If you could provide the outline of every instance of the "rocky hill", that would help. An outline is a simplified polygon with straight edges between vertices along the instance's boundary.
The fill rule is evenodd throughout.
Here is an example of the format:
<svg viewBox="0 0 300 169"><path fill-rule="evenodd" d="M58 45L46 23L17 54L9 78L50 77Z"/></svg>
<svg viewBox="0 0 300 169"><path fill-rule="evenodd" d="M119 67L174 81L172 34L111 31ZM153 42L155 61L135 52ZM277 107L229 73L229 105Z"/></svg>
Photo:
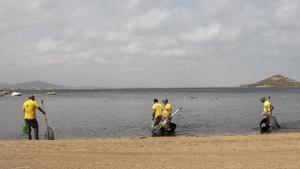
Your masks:
<svg viewBox="0 0 300 169"><path fill-rule="evenodd" d="M281 75L279 74L273 76L258 82L252 84L242 85L239 87L248 88L262 88L281 87L300 87L300 82Z"/></svg>

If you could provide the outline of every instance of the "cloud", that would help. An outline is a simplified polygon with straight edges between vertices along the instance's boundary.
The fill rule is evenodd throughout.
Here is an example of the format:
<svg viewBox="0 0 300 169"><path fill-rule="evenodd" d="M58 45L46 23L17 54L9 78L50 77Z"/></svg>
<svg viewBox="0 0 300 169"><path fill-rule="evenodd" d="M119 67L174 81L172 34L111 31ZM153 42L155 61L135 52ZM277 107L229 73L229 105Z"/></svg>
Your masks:
<svg viewBox="0 0 300 169"><path fill-rule="evenodd" d="M297 14L298 11L299 13L299 1L295 0L284 0L280 5L280 6L276 13L277 17L285 20L290 18L291 17L292 17Z"/></svg>
<svg viewBox="0 0 300 169"><path fill-rule="evenodd" d="M262 1L198 0L189 0L185 1L175 0L163 0L159 1L145 0L92 0L88 1L80 0L29 0L25 2L14 0L1 0L0 5L0 60L0 71L6 73L1 75L1 81L8 82L15 82L33 80L49 80L60 84L74 86L163 86L216 86L233 86L253 81L259 77L282 72L292 77L300 80L298 63L300 62L298 45L300 41L300 25L298 21L300 14L299 2L295 0ZM31 79L24 75L25 71L31 75ZM161 73L167 74L169 80ZM153 76L157 76L157 80L153 80Z"/></svg>
<svg viewBox="0 0 300 169"><path fill-rule="evenodd" d="M154 56L153 57L157 56L157 60L162 61L160 60L172 59L176 60L181 59L183 59L188 56L188 52L184 49L178 48L168 48L170 49L158 50L154 50L150 52L150 55Z"/></svg>
<svg viewBox="0 0 300 169"><path fill-rule="evenodd" d="M135 32L133 31L140 32L145 32L150 31L156 28L157 28L167 20L170 15L169 11L167 10L158 10L154 9L152 10L151 10L147 13L141 16L139 16L131 20L131 21L124 27L130 31Z"/></svg>
<svg viewBox="0 0 300 169"><path fill-rule="evenodd" d="M142 46L140 42L133 42L129 44L122 48L122 50L126 53L133 54L131 55L139 54L141 52Z"/></svg>
<svg viewBox="0 0 300 169"><path fill-rule="evenodd" d="M205 42L209 41L216 40L220 34L221 30L221 26L218 24L213 24L206 27L199 27L195 28L189 32L185 34L182 35L182 39L186 40L187 41L198 43L199 42Z"/></svg>

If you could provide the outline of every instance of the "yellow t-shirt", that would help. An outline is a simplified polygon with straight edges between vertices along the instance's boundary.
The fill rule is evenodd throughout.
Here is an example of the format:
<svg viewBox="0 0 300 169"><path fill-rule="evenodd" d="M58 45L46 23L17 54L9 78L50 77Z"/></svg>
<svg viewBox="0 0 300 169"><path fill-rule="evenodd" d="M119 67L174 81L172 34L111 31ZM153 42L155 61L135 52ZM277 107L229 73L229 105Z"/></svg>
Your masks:
<svg viewBox="0 0 300 169"><path fill-rule="evenodd" d="M24 118L24 119L33 120L31 119L36 119L36 109L38 106L37 102L30 99L26 101L23 105L23 109L25 113Z"/></svg>
<svg viewBox="0 0 300 169"><path fill-rule="evenodd" d="M162 115L162 105L160 103L156 103L152 106L152 110L155 110L154 117L155 115L155 118L161 115Z"/></svg>
<svg viewBox="0 0 300 169"><path fill-rule="evenodd" d="M268 113L271 112L271 105L270 101L265 101L264 104L264 113Z"/></svg>
<svg viewBox="0 0 300 169"><path fill-rule="evenodd" d="M170 117L171 116L171 112L172 106L170 103L167 103L163 109L163 111L162 116L165 117Z"/></svg>

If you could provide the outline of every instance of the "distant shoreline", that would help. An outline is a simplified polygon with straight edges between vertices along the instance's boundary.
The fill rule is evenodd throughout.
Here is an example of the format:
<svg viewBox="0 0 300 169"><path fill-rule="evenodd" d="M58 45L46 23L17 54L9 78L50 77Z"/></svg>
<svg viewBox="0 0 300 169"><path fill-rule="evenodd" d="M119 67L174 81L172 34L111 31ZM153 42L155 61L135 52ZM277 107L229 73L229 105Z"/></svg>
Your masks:
<svg viewBox="0 0 300 169"><path fill-rule="evenodd" d="M244 87L240 86L242 87L171 87L167 88L157 87L136 87L114 88L110 88L106 87L102 88L83 88L85 87L79 88L64 88L38 89L17 88L13 89L0 89L0 91L42 91L52 91L71 90L69 91L76 90L178 90L185 89L189 90L198 89L208 89L206 90L215 89L300 89L300 87L296 86L278 87L271 87L273 86L267 87Z"/></svg>

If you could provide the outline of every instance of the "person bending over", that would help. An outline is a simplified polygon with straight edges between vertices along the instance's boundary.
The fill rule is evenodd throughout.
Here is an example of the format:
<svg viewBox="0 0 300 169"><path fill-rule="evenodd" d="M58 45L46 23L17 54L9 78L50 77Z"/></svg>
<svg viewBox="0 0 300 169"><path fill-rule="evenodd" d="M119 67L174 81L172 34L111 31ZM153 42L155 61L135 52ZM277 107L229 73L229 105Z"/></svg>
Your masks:
<svg viewBox="0 0 300 169"><path fill-rule="evenodd" d="M266 98L265 97L261 97L260 100L263 104L263 118L266 118L268 121L269 124L271 119L274 121L277 128L281 128L275 116L272 115L272 111L274 110L274 106L272 105L270 100L266 100Z"/></svg>

